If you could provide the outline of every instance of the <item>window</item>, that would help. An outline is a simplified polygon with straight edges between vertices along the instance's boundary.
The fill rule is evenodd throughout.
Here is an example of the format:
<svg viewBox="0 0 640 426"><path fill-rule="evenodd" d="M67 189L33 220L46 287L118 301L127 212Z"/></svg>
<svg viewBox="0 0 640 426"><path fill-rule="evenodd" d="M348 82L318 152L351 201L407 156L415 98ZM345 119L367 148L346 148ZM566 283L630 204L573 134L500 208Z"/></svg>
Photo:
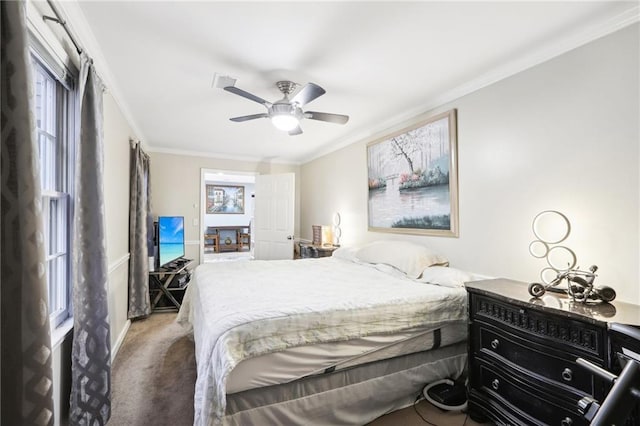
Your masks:
<svg viewBox="0 0 640 426"><path fill-rule="evenodd" d="M57 327L70 316L71 276L71 234L72 202L73 126L72 93L67 84L63 84L64 76L58 78L35 52L32 57L35 99L34 103L39 157L46 258L46 271L48 288L50 321L52 328Z"/></svg>

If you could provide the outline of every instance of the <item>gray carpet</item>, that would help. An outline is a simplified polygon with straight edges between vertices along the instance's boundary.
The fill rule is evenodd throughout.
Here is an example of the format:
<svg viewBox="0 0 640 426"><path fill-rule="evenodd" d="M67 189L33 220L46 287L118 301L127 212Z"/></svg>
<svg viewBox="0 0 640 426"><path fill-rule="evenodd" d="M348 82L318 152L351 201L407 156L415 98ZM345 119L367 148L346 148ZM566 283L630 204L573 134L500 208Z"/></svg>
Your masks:
<svg viewBox="0 0 640 426"><path fill-rule="evenodd" d="M193 422L193 399L196 374L194 347L193 343L180 326L174 322L176 317L176 313L154 313L149 318L132 322L124 341L115 359L112 370L112 415L108 425L113 426L191 426Z"/></svg>
<svg viewBox="0 0 640 426"><path fill-rule="evenodd" d="M175 321L176 313L155 313L148 318L133 322L117 355L112 368L112 415L108 426L191 426L193 422L193 398L196 375L194 348L193 342ZM415 406L422 416L436 426L478 426L476 422L457 412L444 412L423 401ZM427 424L415 413L413 406L381 417L370 423L369 426L423 425Z"/></svg>

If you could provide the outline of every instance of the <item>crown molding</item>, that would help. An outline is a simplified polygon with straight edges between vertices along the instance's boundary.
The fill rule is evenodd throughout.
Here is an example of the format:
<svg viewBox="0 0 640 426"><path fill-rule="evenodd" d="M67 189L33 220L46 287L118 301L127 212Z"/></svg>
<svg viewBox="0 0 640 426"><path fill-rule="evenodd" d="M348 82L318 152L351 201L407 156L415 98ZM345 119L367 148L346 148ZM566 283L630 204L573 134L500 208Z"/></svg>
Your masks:
<svg viewBox="0 0 640 426"><path fill-rule="evenodd" d="M640 6L636 2L632 7L614 17L545 47L524 55L477 78L440 95L417 107L382 122L374 129L341 138L321 149L296 161L269 159L268 163L296 165L304 164L353 144L383 133L393 128L402 127L397 123L403 123L430 110L533 67L640 21ZM135 133L135 137L140 140L145 151L170 154L234 160L260 163L267 160L248 156L236 156L206 152L176 150L172 149L155 148L147 143L147 139L131 113L123 95L79 4L79 0L66 1L54 0L58 8L66 18L68 26L94 62L98 73L130 126Z"/></svg>
<svg viewBox="0 0 640 426"><path fill-rule="evenodd" d="M135 134L135 138L141 140L142 146L145 150L149 147L145 142L146 139L141 129L138 125L126 102L121 90L114 77L109 66L108 62L104 56L101 48L95 37L81 8L78 0L68 1L53 0L56 6L59 10L64 15L67 25L85 51L93 60L96 70L107 90L114 99L125 119Z"/></svg>
<svg viewBox="0 0 640 426"><path fill-rule="evenodd" d="M181 150L166 148L159 148L149 147L147 152L164 154L188 156L210 158L214 159L229 160L244 162L278 164L300 166L300 162L284 160L275 158L264 158L224 154L209 152L205 152L186 150Z"/></svg>
<svg viewBox="0 0 640 426"><path fill-rule="evenodd" d="M366 140L370 140L404 127L408 122L436 108L502 80L534 67L575 49L636 23L640 22L640 6L636 4L634 6L619 14L603 22L594 25L585 30L573 34L548 46L526 54L479 77L431 99L426 103L384 121L378 126L370 131L362 131L356 134L342 138L302 159L300 164L305 164L321 157L327 155L352 144Z"/></svg>

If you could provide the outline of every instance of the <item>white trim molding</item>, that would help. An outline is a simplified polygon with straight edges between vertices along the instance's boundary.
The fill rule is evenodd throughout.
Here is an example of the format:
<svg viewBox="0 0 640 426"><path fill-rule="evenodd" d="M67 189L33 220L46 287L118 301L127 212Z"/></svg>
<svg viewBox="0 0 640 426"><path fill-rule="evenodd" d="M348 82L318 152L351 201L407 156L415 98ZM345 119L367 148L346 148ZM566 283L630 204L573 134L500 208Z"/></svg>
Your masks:
<svg viewBox="0 0 640 426"><path fill-rule="evenodd" d="M578 34L571 36L540 49L523 55L472 80L440 95L417 107L383 121L376 128L340 139L318 150L300 161L300 164L305 164L326 155L357 142L374 138L378 135L402 126L405 122L426 113L431 110L507 78L543 63L570 51L636 23L640 21L640 6L636 5L603 23L597 24Z"/></svg>
<svg viewBox="0 0 640 426"><path fill-rule="evenodd" d="M127 253L114 262L109 265L108 269L108 273L109 275L113 273L113 272L124 264L129 261L130 257L130 253Z"/></svg>
<svg viewBox="0 0 640 426"><path fill-rule="evenodd" d="M111 349L111 361L113 362L120 348L124 341L126 335L131 324L131 320L127 319L119 333L116 341ZM111 263L108 268L108 273L109 277L117 270L123 266L128 264L130 257L130 253L127 253L118 259Z"/></svg>
<svg viewBox="0 0 640 426"><path fill-rule="evenodd" d="M219 153L196 151L165 148L149 146L148 152L153 153L186 156L192 156L206 158L210 158L226 160L240 161L243 162L276 164L291 165L300 165L300 162L296 161L289 161L278 159L266 159L258 157L239 155L232 155Z"/></svg>
<svg viewBox="0 0 640 426"><path fill-rule="evenodd" d="M131 324L131 320L127 319L124 326L121 331L111 351L111 362L113 363L118 352L123 343L127 333Z"/></svg>
<svg viewBox="0 0 640 426"><path fill-rule="evenodd" d="M107 89L110 93L137 137L142 140L143 146L146 149L145 137L129 108L122 91L116 81L105 57L82 10L78 1L55 1L56 4L66 18L66 22L70 29L78 39L78 42L83 46L87 53L93 60L96 66L98 73Z"/></svg>
<svg viewBox="0 0 640 426"><path fill-rule="evenodd" d="M73 317L69 317L59 325L55 328L51 330L51 338L52 350L56 350L56 349L66 338L68 334L72 331L74 323Z"/></svg>

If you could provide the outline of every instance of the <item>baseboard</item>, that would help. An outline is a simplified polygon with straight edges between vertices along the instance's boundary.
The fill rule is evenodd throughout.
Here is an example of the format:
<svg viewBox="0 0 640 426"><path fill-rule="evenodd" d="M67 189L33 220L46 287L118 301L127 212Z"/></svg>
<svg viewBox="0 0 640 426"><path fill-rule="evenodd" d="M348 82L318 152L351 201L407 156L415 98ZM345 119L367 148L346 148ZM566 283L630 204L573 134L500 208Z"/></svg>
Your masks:
<svg viewBox="0 0 640 426"><path fill-rule="evenodd" d="M128 319L125 324L111 352L111 362L113 363L118 351L120 348L131 324L131 320Z"/></svg>

